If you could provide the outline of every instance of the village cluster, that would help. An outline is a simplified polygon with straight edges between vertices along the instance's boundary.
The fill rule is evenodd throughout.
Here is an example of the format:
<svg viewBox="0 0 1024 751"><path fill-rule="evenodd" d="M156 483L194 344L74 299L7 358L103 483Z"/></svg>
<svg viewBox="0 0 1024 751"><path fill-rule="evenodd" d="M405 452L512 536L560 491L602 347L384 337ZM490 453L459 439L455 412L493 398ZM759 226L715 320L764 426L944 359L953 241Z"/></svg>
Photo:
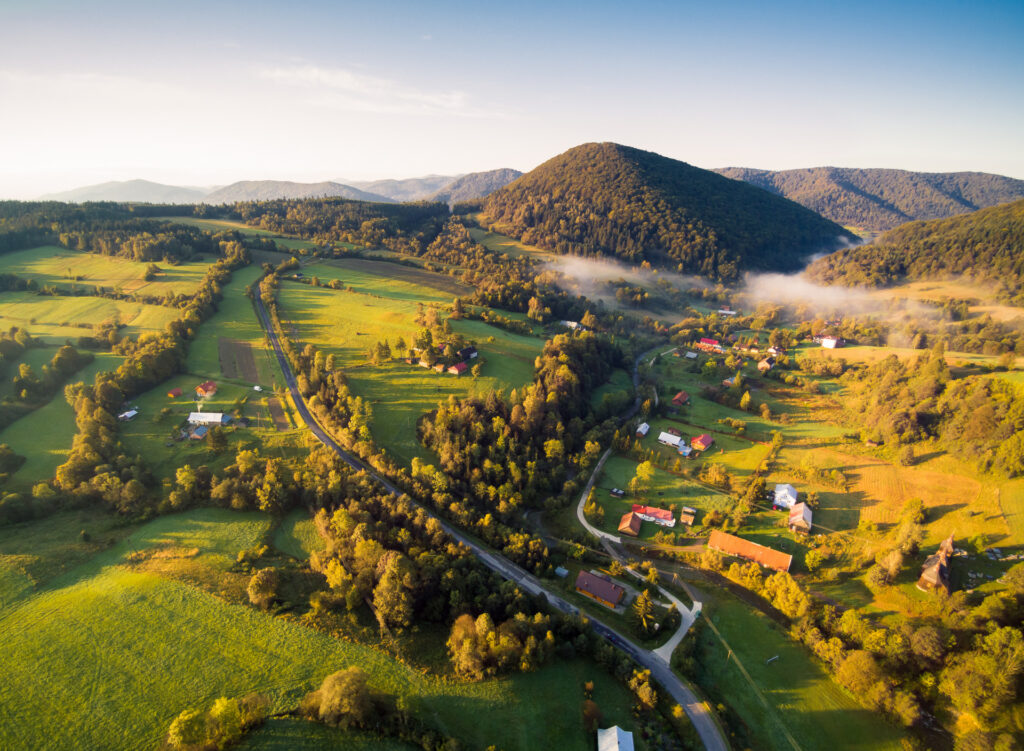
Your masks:
<svg viewBox="0 0 1024 751"><path fill-rule="evenodd" d="M221 412L202 412L202 405L204 400L214 397L218 390L217 384L212 380L207 380L197 385L194 390L197 410L189 413L188 417L178 435L178 439L201 440L205 439L211 428L227 426L235 422L243 426L248 422L243 418L236 421L231 415ZM123 422L129 422L135 419L140 413L138 406L132 405L118 415L118 419ZM178 387L168 390L166 396L170 399L180 398L184 393L183 388ZM262 392L262 386L256 385L252 389L257 392Z"/></svg>

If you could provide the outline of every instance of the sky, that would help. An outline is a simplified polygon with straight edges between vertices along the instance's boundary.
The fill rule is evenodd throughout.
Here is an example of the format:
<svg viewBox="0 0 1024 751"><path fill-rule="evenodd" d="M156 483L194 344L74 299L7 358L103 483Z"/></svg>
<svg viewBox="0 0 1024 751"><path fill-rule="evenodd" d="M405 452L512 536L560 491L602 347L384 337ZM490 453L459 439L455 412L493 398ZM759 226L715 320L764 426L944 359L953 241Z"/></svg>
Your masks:
<svg viewBox="0 0 1024 751"><path fill-rule="evenodd" d="M243 179L354 180L457 173L509 167L525 171L581 142L614 140L708 168L738 166L780 169L829 165L939 171L975 170L1024 177L1024 2L830 2L558 2L321 2L111 1L0 0L0 198L23 198L104 181L140 178L180 185L216 186Z"/></svg>

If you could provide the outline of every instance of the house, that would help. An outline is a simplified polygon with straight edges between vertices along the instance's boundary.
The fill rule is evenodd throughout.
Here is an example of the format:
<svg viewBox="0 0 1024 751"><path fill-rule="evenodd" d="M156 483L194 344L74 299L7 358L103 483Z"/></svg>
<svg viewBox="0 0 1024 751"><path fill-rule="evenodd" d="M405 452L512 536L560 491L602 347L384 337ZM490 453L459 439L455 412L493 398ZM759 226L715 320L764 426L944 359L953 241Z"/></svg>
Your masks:
<svg viewBox="0 0 1024 751"><path fill-rule="evenodd" d="M673 436L681 437L681 432L677 429L673 427L668 427L665 432Z"/></svg>
<svg viewBox="0 0 1024 751"><path fill-rule="evenodd" d="M845 341L842 337L834 336L824 336L820 338L820 343L822 347L831 349L840 348L845 345Z"/></svg>
<svg viewBox="0 0 1024 751"><path fill-rule="evenodd" d="M205 381L195 388L195 392L199 397L206 398L214 396L217 392L217 386L214 381Z"/></svg>
<svg viewBox="0 0 1024 751"><path fill-rule="evenodd" d="M174 388L167 392L167 398L176 398L182 396L183 392L182 388Z"/></svg>
<svg viewBox="0 0 1024 751"><path fill-rule="evenodd" d="M575 584L576 591L601 603L612 609L621 602L625 595L624 588L607 579L587 571L580 571Z"/></svg>
<svg viewBox="0 0 1024 751"><path fill-rule="evenodd" d="M773 504L777 507L789 509L798 502L798 492L791 484L777 484L775 487Z"/></svg>
<svg viewBox="0 0 1024 751"><path fill-rule="evenodd" d="M423 360L421 359L418 363L420 367L427 368L431 368L432 366L427 360Z"/></svg>
<svg viewBox="0 0 1024 751"><path fill-rule="evenodd" d="M798 532L809 533L813 525L812 520L812 510L804 501L793 505L790 510L788 524L791 531Z"/></svg>
<svg viewBox="0 0 1024 751"><path fill-rule="evenodd" d="M716 312L720 315L727 316L731 317L738 315L738 311L734 311L727 307L723 307Z"/></svg>
<svg viewBox="0 0 1024 751"><path fill-rule="evenodd" d="M664 445L674 447L678 447L680 440L680 436L672 434L668 432L661 432L658 438L658 442Z"/></svg>
<svg viewBox="0 0 1024 751"><path fill-rule="evenodd" d="M192 412L188 418L189 425L227 425L231 420L230 416L219 412Z"/></svg>
<svg viewBox="0 0 1024 751"><path fill-rule="evenodd" d="M118 420L126 422L130 421L136 417L139 413L138 409L131 409L118 414Z"/></svg>
<svg viewBox="0 0 1024 751"><path fill-rule="evenodd" d="M645 521L650 521L665 527L675 527L675 520L673 514L670 510L657 508L638 504L632 504L632 513L636 516Z"/></svg>
<svg viewBox="0 0 1024 751"><path fill-rule="evenodd" d="M258 385L253 385L253 390L257 392L262 392L263 390L262 386Z"/></svg>
<svg viewBox="0 0 1024 751"><path fill-rule="evenodd" d="M950 559L954 553L953 533L949 537L942 541L937 552L927 558L922 568L921 574L917 584L917 588L927 592L942 589L948 594L951 590L950 577Z"/></svg>
<svg viewBox="0 0 1024 751"><path fill-rule="evenodd" d="M691 439L691 445L694 451L704 451L708 449L713 445L714 441L713 437L709 434L703 434Z"/></svg>
<svg viewBox="0 0 1024 751"><path fill-rule="evenodd" d="M712 531L707 544L709 548L730 555L742 558L777 571L788 571L792 560L792 556L770 548L721 531L716 529Z"/></svg>
<svg viewBox="0 0 1024 751"><path fill-rule="evenodd" d="M190 439L195 440L200 440L204 438L207 434L209 430L209 426L205 425L201 425L193 428L189 435Z"/></svg>
<svg viewBox="0 0 1024 751"><path fill-rule="evenodd" d="M759 361L757 366L760 373L764 373L768 372L773 368L776 363L775 357L767 357Z"/></svg>
<svg viewBox="0 0 1024 751"><path fill-rule="evenodd" d="M693 451L692 447L688 445L683 441L680 441L677 448L679 455L687 458L690 457Z"/></svg>
<svg viewBox="0 0 1024 751"><path fill-rule="evenodd" d="M458 376L466 372L470 368L466 362L459 362L447 368L447 373Z"/></svg>
<svg viewBox="0 0 1024 751"><path fill-rule="evenodd" d="M784 349L774 346L770 346L768 349L768 354L776 357L781 355L785 353Z"/></svg>
<svg viewBox="0 0 1024 751"><path fill-rule="evenodd" d="M696 348L706 352L719 353L723 352L722 346L718 340L707 338L701 338L696 346Z"/></svg>
<svg viewBox="0 0 1024 751"><path fill-rule="evenodd" d="M690 397L687 391L680 391L672 398L672 405L679 407L684 406L690 402Z"/></svg>
<svg viewBox="0 0 1024 751"><path fill-rule="evenodd" d="M456 353L458 358L464 361L467 361L478 357L478 352L475 346L467 346Z"/></svg>
<svg viewBox="0 0 1024 751"><path fill-rule="evenodd" d="M560 324L574 331L582 329L580 322L564 320Z"/></svg>
<svg viewBox="0 0 1024 751"><path fill-rule="evenodd" d="M722 380L722 385L727 388L732 388L735 384L735 377L730 377Z"/></svg>
<svg viewBox="0 0 1024 751"><path fill-rule="evenodd" d="M636 434L636 438L643 438L648 434L650 427L648 423L644 422L637 427Z"/></svg>
<svg viewBox="0 0 1024 751"><path fill-rule="evenodd" d="M597 733L598 745L598 751L634 751L633 734L623 730L617 726L604 729L598 729Z"/></svg>
<svg viewBox="0 0 1024 751"><path fill-rule="evenodd" d="M698 353L693 351L687 351L684 357L687 359L697 359L698 357Z"/></svg>
<svg viewBox="0 0 1024 751"><path fill-rule="evenodd" d="M679 521L683 524L687 526L692 526L694 522L696 517L696 513L688 513L684 511L680 513Z"/></svg>
<svg viewBox="0 0 1024 751"><path fill-rule="evenodd" d="M626 534L634 537L638 536L642 524L642 520L640 516L633 512L628 512L622 516L618 528L618 532L622 534Z"/></svg>
<svg viewBox="0 0 1024 751"><path fill-rule="evenodd" d="M443 373L446 369L446 365L443 363L438 363L433 366L434 372Z"/></svg>

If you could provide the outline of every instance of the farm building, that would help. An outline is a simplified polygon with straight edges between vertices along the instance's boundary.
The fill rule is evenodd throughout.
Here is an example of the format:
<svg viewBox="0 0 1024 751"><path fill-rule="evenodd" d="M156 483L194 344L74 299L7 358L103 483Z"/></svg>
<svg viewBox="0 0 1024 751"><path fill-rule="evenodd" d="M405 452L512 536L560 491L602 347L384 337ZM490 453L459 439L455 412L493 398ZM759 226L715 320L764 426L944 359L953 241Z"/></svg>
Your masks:
<svg viewBox="0 0 1024 751"><path fill-rule="evenodd" d="M637 428L636 432L636 436L639 438L645 437L648 433L650 428L649 424L643 421Z"/></svg>
<svg viewBox="0 0 1024 751"><path fill-rule="evenodd" d="M689 527L692 526L695 521L696 516L695 513L691 513L681 512L680 514L679 521L683 524Z"/></svg>
<svg viewBox="0 0 1024 751"><path fill-rule="evenodd" d="M735 384L735 377L730 377L722 381L722 385L727 388L732 388Z"/></svg>
<svg viewBox="0 0 1024 751"><path fill-rule="evenodd" d="M840 348L845 345L845 341L842 337L834 336L823 336L821 337L815 337L815 341L821 344L822 347L831 349Z"/></svg>
<svg viewBox="0 0 1024 751"><path fill-rule="evenodd" d="M917 584L917 588L927 592L942 589L948 594L951 590L950 577L950 559L954 552L953 533L949 537L942 541L937 552L927 558L922 568L921 574Z"/></svg>
<svg viewBox="0 0 1024 751"><path fill-rule="evenodd" d="M198 396L205 398L214 396L217 392L217 386L215 382L211 380L202 383L194 389Z"/></svg>
<svg viewBox="0 0 1024 751"><path fill-rule="evenodd" d="M613 488L610 490L610 494L614 497L622 497L625 495L625 491L619 488Z"/></svg>
<svg viewBox="0 0 1024 751"><path fill-rule="evenodd" d="M478 352L475 346L467 346L456 353L461 360L466 361L478 357Z"/></svg>
<svg viewBox="0 0 1024 751"><path fill-rule="evenodd" d="M582 328L581 324L577 321L561 320L561 325L574 331L581 330Z"/></svg>
<svg viewBox="0 0 1024 751"><path fill-rule="evenodd" d="M559 566L555 568L555 574L560 578L565 578L569 575L569 571L566 567Z"/></svg>
<svg viewBox="0 0 1024 751"><path fill-rule="evenodd" d="M188 422L191 425L225 425L229 423L231 418L226 414L218 412L210 412L206 413L198 412L189 413Z"/></svg>
<svg viewBox="0 0 1024 751"><path fill-rule="evenodd" d="M757 366L760 373L764 373L768 372L773 368L776 363L775 357L766 357L760 361Z"/></svg>
<svg viewBox="0 0 1024 751"><path fill-rule="evenodd" d="M201 425L193 428L189 435L190 439L195 440L200 440L204 438L207 434L209 430L209 425Z"/></svg>
<svg viewBox="0 0 1024 751"><path fill-rule="evenodd" d="M720 315L727 316L731 317L738 315L738 311L734 311L727 307L723 307L716 312Z"/></svg>
<svg viewBox="0 0 1024 751"><path fill-rule="evenodd" d="M798 532L809 533L813 525L812 520L812 511L806 503L802 502L793 505L790 510L788 524L791 531Z"/></svg>
<svg viewBox="0 0 1024 751"><path fill-rule="evenodd" d="M466 372L470 368L466 362L459 362L449 367L446 371L450 374L458 376Z"/></svg>
<svg viewBox="0 0 1024 751"><path fill-rule="evenodd" d="M118 414L118 420L126 422L130 421L136 417L139 413L137 409L131 409Z"/></svg>
<svg viewBox="0 0 1024 751"><path fill-rule="evenodd" d="M687 391L680 391L672 398L672 404L675 406L684 406L690 402L690 397Z"/></svg>
<svg viewBox="0 0 1024 751"><path fill-rule="evenodd" d="M598 739L598 751L634 751L633 734L616 726L610 728L598 729L597 733Z"/></svg>
<svg viewBox="0 0 1024 751"><path fill-rule="evenodd" d="M625 593L624 588L607 579L587 571L580 571L575 584L576 590L582 594L595 600L611 608L616 606L623 600Z"/></svg>
<svg viewBox="0 0 1024 751"><path fill-rule="evenodd" d="M698 353L693 351L687 351L684 357L687 359L697 359L698 357Z"/></svg>
<svg viewBox="0 0 1024 751"><path fill-rule="evenodd" d="M672 434L668 432L661 432L658 438L659 443L667 446L678 447L680 440L680 436Z"/></svg>
<svg viewBox="0 0 1024 751"><path fill-rule="evenodd" d="M167 392L167 398L176 398L182 396L183 392L182 388L174 388Z"/></svg>
<svg viewBox="0 0 1024 751"><path fill-rule="evenodd" d="M709 548L730 555L742 558L777 571L789 571L793 556L721 531L716 529L712 531L707 544Z"/></svg>
<svg viewBox="0 0 1024 751"><path fill-rule="evenodd" d="M680 441L677 447L678 453L682 456L687 458L691 456L694 449L683 441Z"/></svg>
<svg viewBox="0 0 1024 751"><path fill-rule="evenodd" d="M635 512L628 512L622 516L618 528L618 533L625 534L636 537L639 533L642 524L642 520Z"/></svg>
<svg viewBox="0 0 1024 751"><path fill-rule="evenodd" d="M784 354L785 350L781 348L774 346L770 346L768 349L768 354L774 356L778 356Z"/></svg>
<svg viewBox="0 0 1024 751"><path fill-rule="evenodd" d="M709 434L702 434L691 439L691 445L694 451L704 451L708 449L713 445L714 441L713 437Z"/></svg>
<svg viewBox="0 0 1024 751"><path fill-rule="evenodd" d="M788 509L798 502L798 492L791 484L776 484L774 492L774 505L778 507Z"/></svg>
<svg viewBox="0 0 1024 751"><path fill-rule="evenodd" d="M438 363L433 366L433 368L436 372L441 373L445 372L446 368L445 363Z"/></svg>
<svg viewBox="0 0 1024 751"><path fill-rule="evenodd" d="M641 520L653 522L662 526L671 527L675 526L675 520L671 511L666 509L662 509L638 504L632 504L632 513L640 518Z"/></svg>
<svg viewBox="0 0 1024 751"><path fill-rule="evenodd" d="M707 338L701 338L695 347L705 352L720 353L724 352L722 346L718 340Z"/></svg>
<svg viewBox="0 0 1024 751"><path fill-rule="evenodd" d="M432 366L429 361L420 359L418 363L420 367L427 368L431 368Z"/></svg>

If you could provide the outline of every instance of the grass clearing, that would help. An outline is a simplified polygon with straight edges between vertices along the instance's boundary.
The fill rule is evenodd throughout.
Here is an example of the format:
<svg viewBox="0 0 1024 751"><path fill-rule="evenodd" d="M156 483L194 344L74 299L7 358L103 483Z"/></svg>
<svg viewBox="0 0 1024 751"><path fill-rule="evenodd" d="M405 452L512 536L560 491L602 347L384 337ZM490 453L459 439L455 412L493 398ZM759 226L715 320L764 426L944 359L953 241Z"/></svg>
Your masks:
<svg viewBox="0 0 1024 751"><path fill-rule="evenodd" d="M301 560L308 559L313 553L326 547L325 541L319 534L313 520L307 512L299 508L290 512L283 520L275 532L273 540L275 547L282 552Z"/></svg>
<svg viewBox="0 0 1024 751"><path fill-rule="evenodd" d="M16 421L0 432L0 443L8 443L14 451L26 457L26 462L8 481L8 490L24 492L31 490L32 485L52 478L57 467L64 462L71 448L73 437L77 431L72 407L68 404L62 389L45 405ZM93 362L72 376L71 382L85 381L90 384L97 373L116 369L124 359L120 356L97 352Z"/></svg>
<svg viewBox="0 0 1024 751"><path fill-rule="evenodd" d="M303 272L308 276L318 276L322 279L339 279L356 291L393 298L425 302L432 299L445 303L451 303L453 297L471 295L474 289L452 277L405 264L359 258L344 258L324 261L304 267Z"/></svg>
<svg viewBox="0 0 1024 751"><path fill-rule="evenodd" d="M235 748L241 751L413 751L420 748L394 739L382 739L368 733L338 730L320 724L298 719L282 718L268 720L264 725L246 736Z"/></svg>
<svg viewBox="0 0 1024 751"><path fill-rule="evenodd" d="M164 297L168 294L192 294L201 284L211 261L206 259L184 262L177 265L161 262L155 263L162 271L150 281L145 280L146 271L150 264L122 258L71 250L55 246L45 246L4 254L0 259L0 273L9 273L38 282L40 286L55 286L64 290L91 290L96 286L121 290L125 293Z"/></svg>
<svg viewBox="0 0 1024 751"><path fill-rule="evenodd" d="M796 748L806 751L827 748L872 751L887 750L898 751L903 734L885 722L882 717L863 708L828 676L824 668L765 616L717 589L710 612L712 621L732 650L732 659L709 627L700 629L696 654L700 669L699 684L716 699L726 701L749 729L751 736L773 751L793 751L794 745L787 739L786 732L796 741ZM732 660L737 658L752 677L767 705L763 704Z"/></svg>
<svg viewBox="0 0 1024 751"><path fill-rule="evenodd" d="M0 325L7 327L18 326L26 329L34 336L45 340L52 344L64 344L66 340L91 335L94 329L108 322L120 322L122 335L132 336L152 332L163 332L167 324L178 317L179 311L173 308L97 297L62 297L47 296L25 291L9 291L0 293Z"/></svg>
<svg viewBox="0 0 1024 751"><path fill-rule="evenodd" d="M260 514L207 509L156 519L112 547L0 610L0 636L5 646L5 679L0 688L0 704L6 717L24 720L0 723L0 746L8 748L58 747L66 749L151 747L157 745L171 720L186 707L208 707L216 697L260 691L270 696L275 710L291 707L329 673L354 664L366 669L375 688L400 696L440 727L479 749L491 743L509 750L552 747L589 750L593 738L583 732L579 704L584 680L595 681L595 697L608 722L631 726L629 692L595 665L580 660L561 662L540 672L471 684L452 683L425 676L372 647L335 639L292 622L227 602L188 585L119 566L131 552L166 545L199 548L199 558L212 568L225 567L239 550L256 544L269 527L270 519ZM51 718L46 724L33 720L41 716Z"/></svg>
<svg viewBox="0 0 1024 751"><path fill-rule="evenodd" d="M279 301L286 332L302 343L312 343L326 352L336 354L338 366L344 368L351 390L371 403L373 413L371 429L376 441L406 463L414 456L430 460L429 454L416 440L416 426L418 418L452 395L460 397L493 389L507 390L531 382L535 357L543 347L541 338L516 335L479 321L459 320L451 322L453 330L476 342L480 353L481 375L477 380L467 375L456 377L396 361L373 367L367 360L367 349L378 341L386 339L393 343L399 336L410 342L419 327L413 322L418 307L414 301L287 283L280 288ZM382 287L387 287L390 280L381 280Z"/></svg>

